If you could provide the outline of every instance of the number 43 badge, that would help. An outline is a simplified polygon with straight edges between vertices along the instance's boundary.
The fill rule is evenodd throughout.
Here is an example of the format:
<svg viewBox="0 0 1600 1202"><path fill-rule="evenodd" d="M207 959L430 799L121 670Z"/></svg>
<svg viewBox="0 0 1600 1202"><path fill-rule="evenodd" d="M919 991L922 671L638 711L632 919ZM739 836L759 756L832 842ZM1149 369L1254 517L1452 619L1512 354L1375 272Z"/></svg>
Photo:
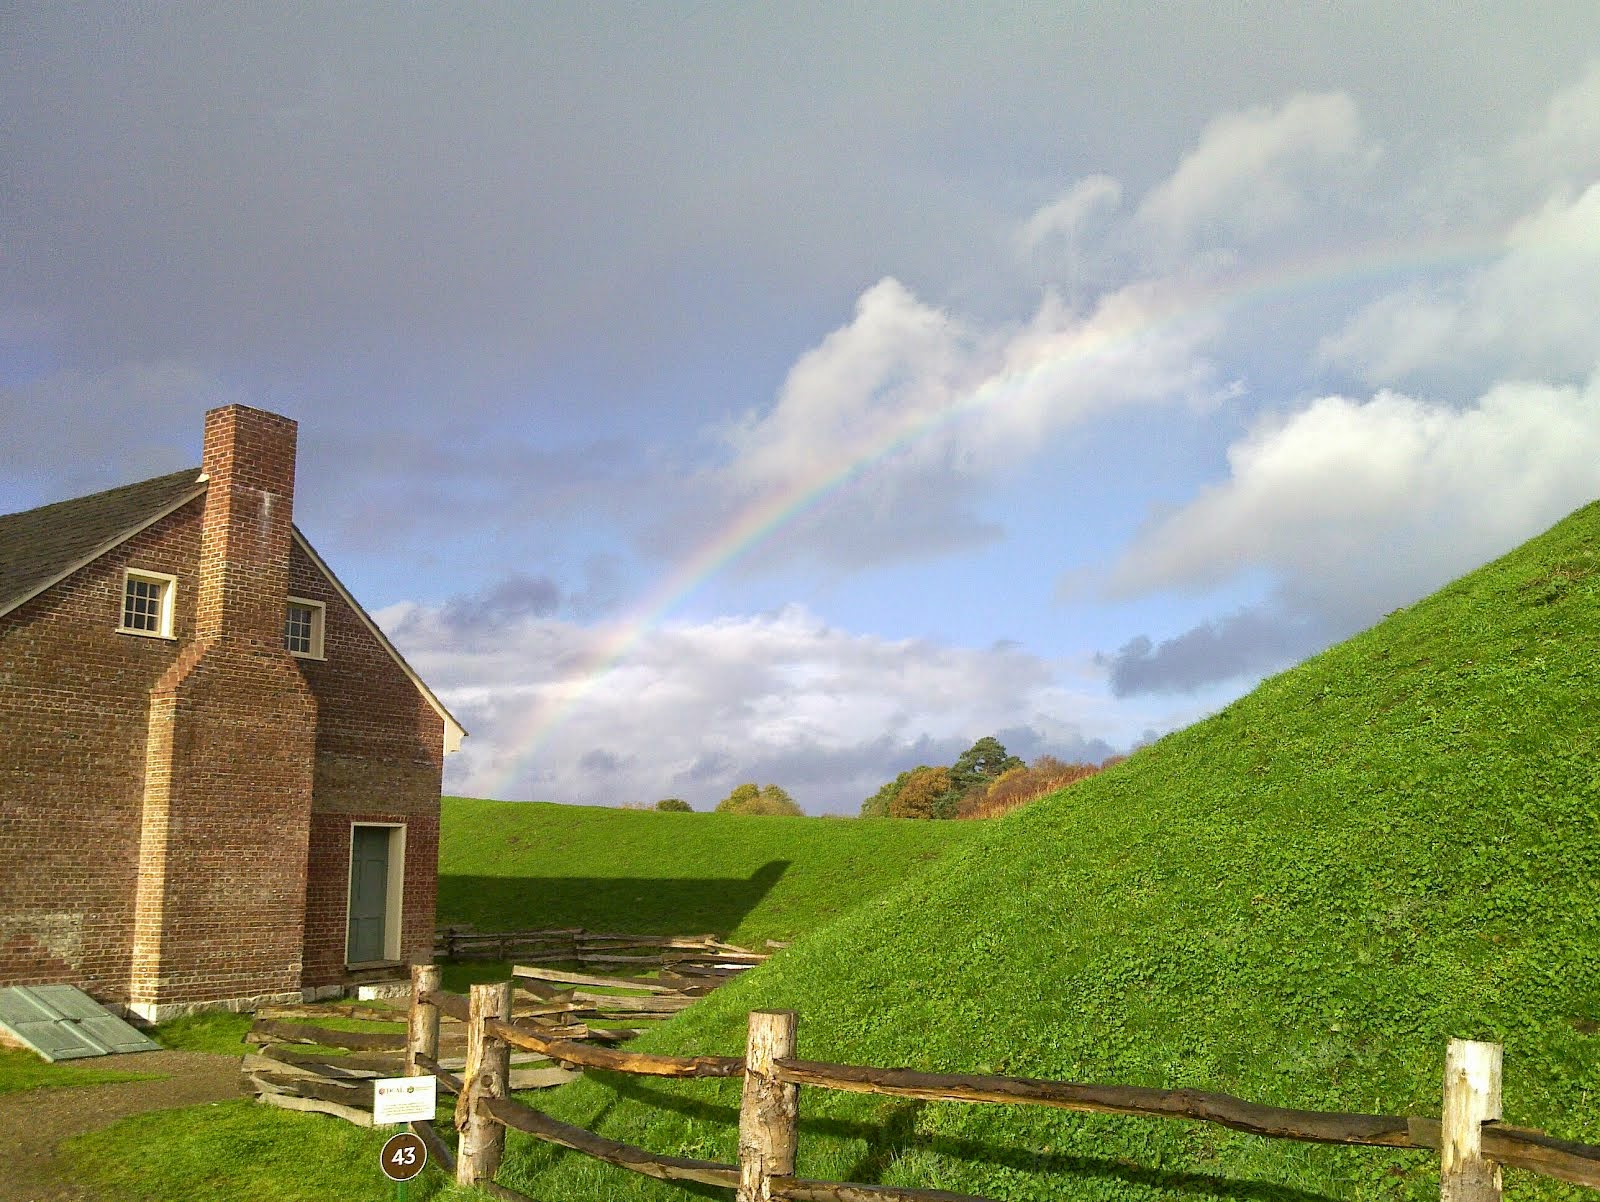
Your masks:
<svg viewBox="0 0 1600 1202"><path fill-rule="evenodd" d="M391 1137L385 1144L381 1153L381 1169L390 1180L407 1181L420 1173L427 1160L426 1147L421 1137L411 1132L401 1132Z"/></svg>

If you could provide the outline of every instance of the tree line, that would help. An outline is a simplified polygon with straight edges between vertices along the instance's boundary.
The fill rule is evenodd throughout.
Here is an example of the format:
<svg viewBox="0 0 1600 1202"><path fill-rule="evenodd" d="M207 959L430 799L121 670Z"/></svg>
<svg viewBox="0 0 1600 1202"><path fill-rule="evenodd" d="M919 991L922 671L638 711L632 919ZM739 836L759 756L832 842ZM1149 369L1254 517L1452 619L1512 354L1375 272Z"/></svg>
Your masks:
<svg viewBox="0 0 1600 1202"><path fill-rule="evenodd" d="M993 735L980 738L949 766L922 765L899 774L862 803L859 816L933 819L994 817L1095 773L1124 757L1113 757L1102 764L1068 763L1047 754L1028 764L1012 754Z"/></svg>
<svg viewBox="0 0 1600 1202"><path fill-rule="evenodd" d="M714 812L751 815L802 816L804 812L786 791L776 784L759 786L752 781L738 785L714 807ZM687 801L679 798L667 798L656 802L654 810L666 812L691 812L693 808Z"/></svg>
<svg viewBox="0 0 1600 1202"><path fill-rule="evenodd" d="M993 735L980 738L948 766L922 765L899 774L861 804L859 816L925 819L955 819L996 817L1093 774L1126 757L1114 756L1100 764L1069 763L1047 754L1028 764L1012 754ZM781 786L740 783L713 808L717 813L800 816L804 813ZM690 812L693 807L681 798L665 798L654 804L657 811Z"/></svg>

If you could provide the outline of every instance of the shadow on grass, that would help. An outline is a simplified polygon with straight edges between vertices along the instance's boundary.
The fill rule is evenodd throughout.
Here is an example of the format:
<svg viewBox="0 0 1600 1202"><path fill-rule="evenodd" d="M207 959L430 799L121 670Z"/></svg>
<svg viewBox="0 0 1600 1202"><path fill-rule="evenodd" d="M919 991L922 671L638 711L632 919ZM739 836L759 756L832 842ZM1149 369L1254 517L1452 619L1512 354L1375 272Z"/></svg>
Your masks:
<svg viewBox="0 0 1600 1202"><path fill-rule="evenodd" d="M1332 1197L1273 1182L1145 1167L1119 1159L1042 1152L1034 1148L1008 1146L916 1132L916 1120L926 1101L897 1103L885 1119L871 1124L819 1117L802 1118L801 1139L807 1132L845 1140L860 1140L868 1146L865 1155L848 1169L850 1182L879 1185L886 1170L907 1151L919 1150L960 1161L1033 1172L1091 1177L1145 1187L1155 1191L1244 1202L1337 1202ZM595 1073L620 1097L701 1120L721 1122L738 1128L738 1107L700 1102L656 1088L632 1076Z"/></svg>
<svg viewBox="0 0 1600 1202"><path fill-rule="evenodd" d="M725 937L761 902L789 868L791 861L774 860L757 869L748 878L500 877L477 875L441 875L438 879L438 924L469 923L484 931L540 929L575 926L599 932L678 935L710 933Z"/></svg>

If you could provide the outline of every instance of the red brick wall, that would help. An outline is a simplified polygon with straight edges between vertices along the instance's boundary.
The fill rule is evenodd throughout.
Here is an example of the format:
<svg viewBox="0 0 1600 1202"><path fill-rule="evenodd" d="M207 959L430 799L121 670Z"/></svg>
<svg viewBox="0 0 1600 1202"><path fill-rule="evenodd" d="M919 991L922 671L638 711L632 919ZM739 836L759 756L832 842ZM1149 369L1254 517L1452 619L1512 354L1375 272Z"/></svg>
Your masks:
<svg viewBox="0 0 1600 1202"><path fill-rule="evenodd" d="M179 641L193 637L202 504L196 500L0 620L0 864L0 985L73 983L103 1000L125 1002L131 963L131 924L139 851L149 691L177 656L179 642L114 632L120 622L124 568L136 567L178 575L174 625Z"/></svg>
<svg viewBox="0 0 1600 1202"><path fill-rule="evenodd" d="M290 595L323 602L325 660L297 660L319 704L307 899L304 969L306 986L335 984L344 978L351 829L353 823L403 823L406 827L406 884L403 896L401 960L430 962L434 930L443 732L443 720L297 544L290 553Z"/></svg>
<svg viewBox="0 0 1600 1202"><path fill-rule="evenodd" d="M131 997L134 1003L160 1005L288 993L299 989L313 754L317 714L314 700L287 652L253 647L233 637L187 649L152 690L138 889L135 908Z"/></svg>

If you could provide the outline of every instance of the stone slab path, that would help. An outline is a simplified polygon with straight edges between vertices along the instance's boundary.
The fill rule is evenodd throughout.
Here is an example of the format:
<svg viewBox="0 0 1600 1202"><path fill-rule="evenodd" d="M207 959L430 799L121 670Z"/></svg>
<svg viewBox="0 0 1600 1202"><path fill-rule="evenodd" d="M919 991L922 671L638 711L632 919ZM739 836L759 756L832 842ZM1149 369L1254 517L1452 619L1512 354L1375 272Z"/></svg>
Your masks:
<svg viewBox="0 0 1600 1202"><path fill-rule="evenodd" d="M164 1051L100 1057L80 1062L87 1067L168 1074L164 1079L82 1086L42 1088L0 1095L0 1202L113 1202L95 1191L63 1182L56 1159L57 1146L65 1139L107 1126L119 1119L144 1112L234 1099L240 1096L239 1057L186 1051Z"/></svg>

